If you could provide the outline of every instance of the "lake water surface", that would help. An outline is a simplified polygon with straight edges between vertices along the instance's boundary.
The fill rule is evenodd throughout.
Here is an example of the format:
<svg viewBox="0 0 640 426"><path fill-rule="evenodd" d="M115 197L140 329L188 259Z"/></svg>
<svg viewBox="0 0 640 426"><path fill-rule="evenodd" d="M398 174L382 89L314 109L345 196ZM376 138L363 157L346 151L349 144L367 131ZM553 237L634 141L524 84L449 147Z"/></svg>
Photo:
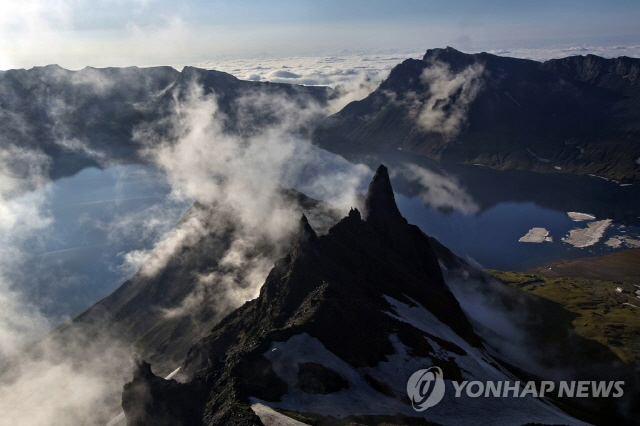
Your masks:
<svg viewBox="0 0 640 426"><path fill-rule="evenodd" d="M50 226L27 241L25 263L11 280L20 283L24 293L49 316L62 317L78 313L110 293L132 273L125 267L124 254L136 250L148 249L162 232L173 226L190 203L180 203L168 198L170 189L162 173L148 166L124 165L104 169L88 168L71 177L56 180L45 190L47 201L44 207L45 214L53 220Z"/></svg>
<svg viewBox="0 0 640 426"><path fill-rule="evenodd" d="M611 236L640 230L636 227L627 227L621 230L619 224L613 224L598 243L590 247L578 248L562 241L572 228L587 226L585 222L573 222L565 212L541 207L532 202L505 202L497 204L477 214L470 215L455 211L446 213L440 210L425 208L420 198L408 198L399 194L397 200L400 209L410 223L418 225L425 233L436 238L455 253L478 263L484 268L508 270L526 270L542 264L566 258L604 254L614 250L603 243ZM518 242L533 227L546 227L553 242L532 243Z"/></svg>
<svg viewBox="0 0 640 426"><path fill-rule="evenodd" d="M134 250L150 249L162 233L172 228L191 202L171 200L170 188L162 172L149 166L123 165L100 170L93 168L83 170L74 176L57 180L51 184L47 206L54 221L45 234L33 239L27 249L26 267L18 278L28 289L29 296L50 315L74 315L110 293L132 274L133 270L125 268L124 255ZM602 254L614 250L603 243L612 235L640 233L640 228L632 224L622 228L620 218L631 217L628 213L619 217L598 244L585 248L576 248L560 240L573 228L586 226L586 222L573 222L566 213L573 210L595 214L598 219L605 219L617 212L614 204L607 210L590 211L589 206L599 206L603 202L596 200L591 205L581 195L573 202L565 195L557 196L563 202L551 202L547 193L544 197L532 190L487 191L478 181L492 184L496 171L473 170L462 173L448 172L479 207L475 212L426 205L421 197L410 191L396 190L397 204L410 223L416 224L426 233L437 238L455 253L488 268L511 270L524 270L548 262L570 257ZM582 179L580 191L598 197L610 193L607 189L616 186L596 179ZM545 227L554 241L536 244L517 241L533 227ZM549 187L549 177L534 174L527 177L526 182L540 178ZM557 188L561 188L566 177L559 176Z"/></svg>

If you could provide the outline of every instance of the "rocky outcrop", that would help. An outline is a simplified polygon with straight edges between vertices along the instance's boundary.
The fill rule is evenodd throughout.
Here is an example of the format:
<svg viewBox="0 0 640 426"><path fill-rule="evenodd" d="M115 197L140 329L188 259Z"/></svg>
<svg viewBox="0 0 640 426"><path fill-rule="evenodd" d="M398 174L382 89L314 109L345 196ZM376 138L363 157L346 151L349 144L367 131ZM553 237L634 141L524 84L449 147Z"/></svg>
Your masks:
<svg viewBox="0 0 640 426"><path fill-rule="evenodd" d="M324 120L314 132L314 142L329 150L344 155L371 154L386 150L400 150L436 159L485 165L500 169L522 169L556 173L560 170L565 173L595 174L619 180L635 180L640 178L640 165L634 161L640 157L640 87L638 78L640 59L623 57L608 60L592 55L571 57L543 62L498 56L486 53L466 54L449 47L443 49L429 49L421 60L409 59L396 66L379 88L364 99L347 105L342 111Z"/></svg>
<svg viewBox="0 0 640 426"><path fill-rule="evenodd" d="M544 63L542 67L551 71L560 73L571 79L602 87L607 86L613 88L616 83L624 83L624 79L632 86L638 86L640 83L640 61L636 58L622 57L607 59L592 54L584 56L576 56L559 59L550 60Z"/></svg>
<svg viewBox="0 0 640 426"><path fill-rule="evenodd" d="M133 380L125 385L122 398L122 404L127 416L127 426L145 426L149 425L166 426L186 426L198 424L200 420L205 393L195 384L187 385L179 383L174 380L165 380L154 375L149 364L144 361L137 361L134 367Z"/></svg>
<svg viewBox="0 0 640 426"><path fill-rule="evenodd" d="M300 221L297 235L288 254L276 262L257 299L248 302L225 318L210 334L191 349L183 367L185 374L193 379L185 387L197 382L206 388L207 401L201 406L202 418L193 424L258 424L259 420L249 408L250 400L277 401L294 389L309 394L324 394L350 389L348 380L338 372L316 362L292 361L297 372L291 385L281 376L282 372L265 355L273 343L308 336L352 369L373 369L396 352L395 339L419 356L435 356L434 348L424 339L425 333L390 314L394 309L388 300L397 300L408 305L423 306L465 341L469 347L480 347L481 343L447 286L428 238L417 227L407 224L397 209L386 168L380 165L370 185L366 198L367 213L364 221L359 211L354 209L325 235L317 236L304 215ZM138 402L135 393L125 392L123 402L128 420L131 415L148 425L155 425L159 415L148 409L153 403ZM380 380L368 373L368 384L382 397L392 396L399 401L403 397L386 388ZM442 364L452 376L459 376L459 366L445 359ZM441 339L439 343L461 354L466 351ZM165 412L178 413L180 408L163 406Z"/></svg>
<svg viewBox="0 0 640 426"><path fill-rule="evenodd" d="M187 233L194 230L193 235L155 270L142 269L108 296L59 329L56 336L72 335L80 327L95 329L112 335L120 340L131 344L137 354L153 364L156 371L163 376L174 370L182 361L193 344L208 334L209 330L242 302L226 300L222 296L226 288L241 290L247 279L248 270L246 266L255 258L273 262L284 254L284 249L266 241L258 240L241 266L221 264L233 241L241 237L234 223L236 216L223 205L195 203L185 214L176 226L177 230ZM339 216L335 209L326 203L310 198L295 190L283 189L276 194L279 203L294 212L308 216L319 232L327 232L329 227L338 220ZM209 274L218 274L228 278L224 285L216 281L207 284L206 288L199 287L199 277ZM188 311L180 308L189 302L188 296L198 291L198 303L190 303ZM178 312L174 316L167 312Z"/></svg>
<svg viewBox="0 0 640 426"><path fill-rule="evenodd" d="M532 372L521 369L520 360L509 358L509 349L499 359L500 345L486 349L443 277L443 268L457 293L463 295L473 323L490 344L513 335L498 335L482 306L491 306L499 316L514 311L512 324L532 341L521 342L521 350L530 352L528 363L562 367L565 377L594 378L593 366L609 364L613 358L596 343L574 338L571 328L558 322L568 314L493 281L405 220L397 209L386 166L378 167L364 200L364 215L354 208L325 234L318 235L303 214L287 254L276 261L257 298L234 310L191 348L183 364L181 383L152 375L149 364L138 362L133 381L125 386L123 405L129 426L278 424L278 416L290 416L312 424L449 424L454 413L457 424L475 424L479 418L490 424L532 424L582 424L570 416L605 424L612 419L622 424L632 424L617 411L635 396L617 405L611 398L594 401L556 399L569 415L535 398L467 398L462 401L450 396L424 414L414 411L406 393L407 380L416 370L438 365L447 380L541 380ZM467 291L475 292L479 310L469 304ZM601 363L586 363L586 353ZM542 321L537 315L554 311ZM528 318L522 307L536 318ZM554 363L541 363L551 358Z"/></svg>

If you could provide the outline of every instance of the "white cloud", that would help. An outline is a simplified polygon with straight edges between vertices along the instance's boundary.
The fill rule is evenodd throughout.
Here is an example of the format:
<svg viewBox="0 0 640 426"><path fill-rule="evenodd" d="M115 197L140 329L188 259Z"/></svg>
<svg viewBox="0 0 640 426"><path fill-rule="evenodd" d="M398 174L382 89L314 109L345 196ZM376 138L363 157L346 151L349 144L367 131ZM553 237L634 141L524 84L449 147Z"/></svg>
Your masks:
<svg viewBox="0 0 640 426"><path fill-rule="evenodd" d="M57 0L53 1L41 0L27 0L23 1L0 1L0 36L4 44L0 52L0 69L5 69L20 66L27 51L32 55L37 51L43 52L47 47L63 42L64 37L61 32L71 25L71 15L74 2L70 0Z"/></svg>
<svg viewBox="0 0 640 426"><path fill-rule="evenodd" d="M195 200L210 208L194 209L150 251L128 253L127 260L142 265L142 272L152 276L182 247L193 244L210 231L220 234L231 231L232 241L221 257L216 271L197 277L197 287L178 307L166 312L170 316L193 312L202 301L215 304L224 312L226 307L234 308L256 295L275 259L283 254L300 217L281 195L281 188L295 187L311 197L328 201L345 212L357 203L356 196L372 173L366 166L353 165L341 158L317 148L293 134L300 126L317 116L321 107L310 102L305 109L297 102L283 96L268 95L259 90L247 94L235 102L233 108L241 122L256 109L269 112L270 124L239 136L226 130L226 116L219 110L215 94L205 95L201 87L194 83L186 92L175 97L172 113L158 122L138 127L134 138L146 145L145 155L165 170L172 185L174 198ZM256 255L256 246L274 246L273 252Z"/></svg>
<svg viewBox="0 0 640 426"><path fill-rule="evenodd" d="M47 182L47 174L49 158L41 152L6 144L0 151L0 360L5 357L14 353L46 331L49 326L47 319L25 299L13 278L21 275L21 269L25 253L25 244L29 241L38 238L40 234L45 232L52 220L46 209L48 192L44 187Z"/></svg>
<svg viewBox="0 0 640 426"><path fill-rule="evenodd" d="M203 219L202 217L196 214L189 217L184 220L175 228L165 233L152 249L148 250L135 250L124 254L124 263L123 267L124 271L131 274L137 271L146 276L151 276L157 273L167 262L173 254L183 247L194 246L204 233L213 231Z"/></svg>
<svg viewBox="0 0 640 426"><path fill-rule="evenodd" d="M452 209L460 212L464 214L475 214L479 212L479 207L470 194L468 194L455 177L436 173L414 164L407 164L396 172L413 182L417 182L421 186L420 197L425 206L438 209Z"/></svg>
<svg viewBox="0 0 640 426"><path fill-rule="evenodd" d="M112 339L93 334L86 335L81 331L76 331L74 338L63 343L47 341L41 343L37 354L22 354L18 360L12 360L0 383L0 426L52 426L91 425L106 424L118 409L120 392L123 384L130 374L130 352L126 346Z"/></svg>
<svg viewBox="0 0 640 426"><path fill-rule="evenodd" d="M298 56L292 57L212 60L189 64L204 69L213 69L229 73L243 80L254 80L311 85L322 85L334 87L341 84L346 84L361 79L364 74L379 81L386 76L391 69L405 59L422 57L425 52L404 52L399 54L349 54L341 56Z"/></svg>
<svg viewBox="0 0 640 426"><path fill-rule="evenodd" d="M591 54L607 58L613 58L621 56L640 57L640 44L618 45L591 45L587 44L581 45L562 45L533 48L514 47L488 50L488 53L504 56L543 61L571 56Z"/></svg>
<svg viewBox="0 0 640 426"><path fill-rule="evenodd" d="M49 203L52 193L47 174L50 158L41 152L7 144L0 149L0 414L0 425L49 426L68 426L78 424L97 424L108 421L109 412L118 404L117 396L129 372L127 348L116 341L93 335L89 337L78 334L70 341L61 344L42 337L60 320L49 318L42 313L42 306L35 306L30 300L29 283L25 281L25 262L30 253L49 237L53 218L49 210ZM38 350L34 351L34 341L39 341ZM52 276L52 281L61 278Z"/></svg>
<svg viewBox="0 0 640 426"><path fill-rule="evenodd" d="M206 69L213 69L229 73L243 80L266 81L281 83L328 86L338 89L338 97L331 102L327 113L336 113L350 102L362 99L375 90L383 79L387 77L392 68L406 59L422 57L423 53L408 52L404 54L383 54L306 57L243 59L208 61L192 64L194 66Z"/></svg>
<svg viewBox="0 0 640 426"><path fill-rule="evenodd" d="M426 131L439 133L448 139L455 138L461 131L466 121L469 107L483 86L482 77L485 68L479 64L471 65L458 72L453 72L447 64L437 61L424 69L421 75L421 81L426 88L428 96L426 100L422 102L418 109L416 118L419 126Z"/></svg>

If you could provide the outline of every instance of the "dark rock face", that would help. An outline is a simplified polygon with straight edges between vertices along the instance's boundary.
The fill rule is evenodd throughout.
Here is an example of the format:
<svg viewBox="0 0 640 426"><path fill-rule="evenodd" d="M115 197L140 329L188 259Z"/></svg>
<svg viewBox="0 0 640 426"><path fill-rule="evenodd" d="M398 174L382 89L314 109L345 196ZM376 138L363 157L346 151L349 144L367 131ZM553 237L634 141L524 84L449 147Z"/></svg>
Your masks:
<svg viewBox="0 0 640 426"><path fill-rule="evenodd" d="M630 86L636 86L640 84L640 63L636 58L622 57L607 59L593 55L588 55L584 56L577 56L551 60L544 63L543 68L560 73L570 78L593 85L604 87L611 87L623 83L627 79Z"/></svg>
<svg viewBox="0 0 640 426"><path fill-rule="evenodd" d="M456 291L469 287L493 300L497 311L514 310L519 316L524 305L535 318L521 318L518 328L528 335L531 360L552 360L564 373L580 380L593 380L598 361L615 367L613 355L592 342L582 342L558 324L559 313L549 314L540 325L539 312L551 312L531 297L498 286L436 241L407 223L397 211L387 169L380 165L365 197L366 215L354 209L325 234L318 235L303 214L287 255L277 260L260 291L260 295L229 314L190 349L182 367L184 383L164 380L152 374L149 365L141 362L122 396L128 425L243 425L262 424L250 406L256 402L299 411L296 415L321 424L345 424L352 420L364 424L429 424L425 418L414 418L403 387L382 373L386 364L402 381L407 373L395 373L406 363L417 362L418 369L430 364L440 367L448 380L483 380L487 370L495 369L490 377L510 371L503 379L542 380L533 373L489 354L444 280L442 266ZM338 419L308 409L304 403L314 398L343 397L372 399L375 404L400 404L387 413L365 419L356 412ZM616 401L604 399L599 404L560 400L560 405L572 416L602 425L615 418L620 424L634 424L620 414ZM506 401L494 406L498 417L504 419L511 403ZM478 330L486 333L474 312L469 312ZM473 419L486 407L466 413ZM625 377L626 370L615 370L616 377ZM585 362L587 352L597 363ZM601 378L612 380L614 370ZM567 418L563 413L554 424ZM480 362L475 368L471 360Z"/></svg>
<svg viewBox="0 0 640 426"><path fill-rule="evenodd" d="M50 176L56 178L72 175L86 167L100 166L100 161L131 163L147 161L139 152L141 147L132 138L133 130L139 125L163 118L172 112L174 98L184 100L192 85L199 84L205 94L215 93L219 109L228 117L226 131L245 134L255 132L265 125L273 124L279 115L275 109L280 101L294 103L301 109L324 105L332 95L332 89L238 80L230 74L187 67L180 72L171 67L88 68L78 71L70 71L54 65L29 69L8 70L0 73L0 148L18 147L23 149L38 150L51 157ZM255 105L241 100L249 96L262 96L273 101Z"/></svg>
<svg viewBox="0 0 640 426"><path fill-rule="evenodd" d="M275 374L272 364L263 356L273 341L284 341L303 332L316 339L329 351L354 368L374 367L396 351L388 337L393 334L416 354L427 357L432 350L420 330L385 313L393 310L384 295L411 305L420 303L471 345L480 345L480 341L444 282L440 268L428 238L416 227L407 224L399 213L395 204L386 167L380 166L370 186L367 196L367 219L363 220L357 210L353 210L325 235L317 236L304 215L300 221L298 233L287 256L277 261L261 290L260 296L234 311L212 330L211 334L191 349L183 367L186 375L194 378L187 386L202 382L206 389L207 401L202 405L202 420L191 424L259 424L259 420L248 407L249 396L265 401L278 401L287 391L287 385ZM307 363L299 363L297 381L298 387L308 393L330 393L344 388L344 378L328 368ZM127 417L132 413L146 413L141 421L148 425L155 425L156 414L136 408L145 402L138 402L134 394L125 392L123 403ZM396 395L378 382L378 392ZM178 407L164 410L180 414ZM175 418L176 425L185 419Z"/></svg>
<svg viewBox="0 0 640 426"><path fill-rule="evenodd" d="M191 307L188 313L171 317L166 312L179 307L191 293L197 290L199 276L214 273L223 274L231 279L239 290L245 285L247 269L223 266L219 263L240 231L234 226L235 217L232 212L220 205L204 205L197 202L183 217L177 225L177 230L189 226L191 219L197 219L202 232L187 245L178 249L161 268L151 273L140 271L111 294L83 313L58 331L58 336L73 335L77 327L91 327L104 333L109 333L121 341L131 343L136 353L153 364L155 370L164 376L175 369L182 361L193 344L208 334L209 330L236 307L228 303L222 303L216 299L221 289L215 284L208 285L205 292L199 292L203 302ZM339 218L338 213L326 203L312 199L297 191L282 189L279 194L279 202L293 211L308 215L314 225L324 233ZM251 255L275 260L285 253L267 241L258 242ZM297 234L297 245L305 245L302 234ZM308 232L314 232L307 222Z"/></svg>
<svg viewBox="0 0 640 426"><path fill-rule="evenodd" d="M185 426L197 424L201 416L201 406L204 396L195 385L184 385L173 380L167 381L156 376L152 373L150 365L144 361L139 361L135 367L133 380L125 385L123 393L123 407L127 414L127 426L145 426L151 424L161 426Z"/></svg>
<svg viewBox="0 0 640 426"><path fill-rule="evenodd" d="M139 68L135 67L98 69L88 67L79 71L70 71L54 65L29 69L8 70L0 74L0 118L0 147L5 148L12 146L40 150L52 158L50 173L52 178L70 175L86 167L98 165L97 159L66 143L75 140L92 150L109 155L111 161L138 161L137 148L131 141L131 132L136 125L151 117L153 100L155 96L174 82L180 73L171 67Z"/></svg>
<svg viewBox="0 0 640 426"><path fill-rule="evenodd" d="M529 60L501 57L485 53L465 54L449 48L428 50L422 60L409 59L396 66L379 88L366 98L348 105L340 112L324 120L314 132L314 142L332 151L346 155L371 152L383 149L398 149L433 158L486 165L500 169L521 169L556 172L558 166L562 171L582 174L593 173L616 179L640 179L640 165L634 161L640 157L640 59L623 57L606 59L591 55L552 60L542 63ZM457 89L450 92L442 90L438 83L452 84Z"/></svg>
<svg viewBox="0 0 640 426"><path fill-rule="evenodd" d="M308 362L299 364L298 377L298 381L295 386L308 394L326 394L336 392L342 389L348 389L348 382L337 373L317 363Z"/></svg>
<svg viewBox="0 0 640 426"><path fill-rule="evenodd" d="M396 224L405 222L402 217L397 207L387 168L382 164L377 170L373 179L371 180L365 201L365 205L366 221L381 230L385 224Z"/></svg>

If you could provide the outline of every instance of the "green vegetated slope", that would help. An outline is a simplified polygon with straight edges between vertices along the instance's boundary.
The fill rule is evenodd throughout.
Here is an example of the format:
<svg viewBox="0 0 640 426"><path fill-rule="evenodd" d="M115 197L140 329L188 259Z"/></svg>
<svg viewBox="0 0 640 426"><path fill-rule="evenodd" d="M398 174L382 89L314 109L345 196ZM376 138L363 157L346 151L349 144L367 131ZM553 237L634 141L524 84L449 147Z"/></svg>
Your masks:
<svg viewBox="0 0 640 426"><path fill-rule="evenodd" d="M541 273L548 277L579 277L587 279L617 281L640 286L640 249L630 249L612 253L602 256L597 257L570 259L556 262L537 268L536 271Z"/></svg>
<svg viewBox="0 0 640 426"><path fill-rule="evenodd" d="M559 304L568 312L576 315L572 321L575 332L585 338L594 340L607 346L623 361L630 364L640 364L640 301L635 292L640 290L637 286L628 282L588 278L575 276L552 276L538 272L509 272L490 270L489 273L511 286L548 301ZM582 270L574 269L575 275L582 271L587 275L596 273L586 268ZM616 276L623 276L631 271L622 269Z"/></svg>

